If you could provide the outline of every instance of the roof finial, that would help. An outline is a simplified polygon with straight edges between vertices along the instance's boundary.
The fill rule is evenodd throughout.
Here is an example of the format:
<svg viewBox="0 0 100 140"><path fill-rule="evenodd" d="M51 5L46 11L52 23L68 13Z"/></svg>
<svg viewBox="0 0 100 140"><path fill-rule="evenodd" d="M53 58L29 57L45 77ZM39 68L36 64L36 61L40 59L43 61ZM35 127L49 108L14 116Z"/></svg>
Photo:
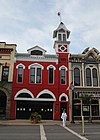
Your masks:
<svg viewBox="0 0 100 140"><path fill-rule="evenodd" d="M60 19L60 24L62 20L61 18L61 14L62 13L58 12L58 15Z"/></svg>

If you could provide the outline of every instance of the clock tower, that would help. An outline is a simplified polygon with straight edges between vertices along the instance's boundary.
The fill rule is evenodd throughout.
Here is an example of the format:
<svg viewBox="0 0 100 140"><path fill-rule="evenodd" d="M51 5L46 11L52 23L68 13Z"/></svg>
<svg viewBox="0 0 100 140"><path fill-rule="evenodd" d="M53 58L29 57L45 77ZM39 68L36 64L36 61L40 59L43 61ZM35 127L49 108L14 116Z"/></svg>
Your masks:
<svg viewBox="0 0 100 140"><path fill-rule="evenodd" d="M53 38L55 38L54 47L54 48L56 52L56 54L64 53L68 53L68 49L69 47L70 41L67 41L68 37L69 39L70 32L66 27L63 22L61 22L56 30L54 30L53 34Z"/></svg>

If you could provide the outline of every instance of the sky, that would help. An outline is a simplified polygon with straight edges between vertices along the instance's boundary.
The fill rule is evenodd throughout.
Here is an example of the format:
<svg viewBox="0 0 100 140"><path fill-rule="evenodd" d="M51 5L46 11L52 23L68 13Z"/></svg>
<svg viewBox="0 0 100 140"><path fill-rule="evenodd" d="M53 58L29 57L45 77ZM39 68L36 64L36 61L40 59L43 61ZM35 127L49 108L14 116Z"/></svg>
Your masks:
<svg viewBox="0 0 100 140"><path fill-rule="evenodd" d="M65 25L67 29L71 31L69 39L71 42L69 48L69 52L73 54L78 54L82 53L84 49L88 47L92 48L95 47L99 52L100 48L100 0L0 0L0 42L5 42L8 44L17 44L17 52L21 53L23 52L27 52L28 49L33 47L37 45L41 47L46 50L47 50L47 54L55 54L55 51L53 47L54 43L53 35L53 31L57 28L60 23L60 19L57 13L60 12L62 21Z"/></svg>

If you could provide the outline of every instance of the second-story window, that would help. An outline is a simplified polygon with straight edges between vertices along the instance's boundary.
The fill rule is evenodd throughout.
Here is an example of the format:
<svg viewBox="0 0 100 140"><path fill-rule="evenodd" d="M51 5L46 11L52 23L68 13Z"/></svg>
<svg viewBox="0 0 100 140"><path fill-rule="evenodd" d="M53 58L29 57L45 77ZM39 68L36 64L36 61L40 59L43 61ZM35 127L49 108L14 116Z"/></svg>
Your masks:
<svg viewBox="0 0 100 140"><path fill-rule="evenodd" d="M86 68L86 86L98 86L98 79L97 68L93 67L89 68Z"/></svg>
<svg viewBox="0 0 100 140"><path fill-rule="evenodd" d="M17 82L22 83L23 81L23 66L19 65L21 66L18 66L18 75Z"/></svg>
<svg viewBox="0 0 100 140"><path fill-rule="evenodd" d="M74 71L74 85L76 86L80 86L80 72L79 68L75 68Z"/></svg>
<svg viewBox="0 0 100 140"><path fill-rule="evenodd" d="M49 83L52 84L54 83L53 79L54 75L53 77L54 73L53 67L50 67L49 70Z"/></svg>
<svg viewBox="0 0 100 140"><path fill-rule="evenodd" d="M35 66L31 66L30 69L30 83L35 83L33 84L40 83L41 83L41 79L42 71L41 67Z"/></svg>
<svg viewBox="0 0 100 140"><path fill-rule="evenodd" d="M2 81L8 81L9 72L9 68L10 67L4 66L2 72Z"/></svg>
<svg viewBox="0 0 100 140"><path fill-rule="evenodd" d="M98 86L98 82L97 73L97 69L95 68L92 69L93 82L93 86Z"/></svg>
<svg viewBox="0 0 100 140"><path fill-rule="evenodd" d="M87 68L86 71L86 82L87 86L92 86L91 76L91 72L90 68Z"/></svg>
<svg viewBox="0 0 100 140"><path fill-rule="evenodd" d="M66 84L66 69L65 68L61 68L60 75L60 83L62 84Z"/></svg>

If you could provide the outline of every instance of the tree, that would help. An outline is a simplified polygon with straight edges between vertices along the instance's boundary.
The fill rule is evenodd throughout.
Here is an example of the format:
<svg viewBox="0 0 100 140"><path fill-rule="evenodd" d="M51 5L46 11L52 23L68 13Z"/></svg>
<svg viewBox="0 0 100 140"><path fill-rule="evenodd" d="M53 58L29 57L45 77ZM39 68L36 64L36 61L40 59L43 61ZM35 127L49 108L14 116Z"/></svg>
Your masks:
<svg viewBox="0 0 100 140"><path fill-rule="evenodd" d="M93 95L91 94L87 94L85 93L80 96L82 102L82 106L83 104L90 107L89 120L89 122L92 122L92 113L91 102ZM82 116L83 114L83 106L82 108L81 112L82 110Z"/></svg>

